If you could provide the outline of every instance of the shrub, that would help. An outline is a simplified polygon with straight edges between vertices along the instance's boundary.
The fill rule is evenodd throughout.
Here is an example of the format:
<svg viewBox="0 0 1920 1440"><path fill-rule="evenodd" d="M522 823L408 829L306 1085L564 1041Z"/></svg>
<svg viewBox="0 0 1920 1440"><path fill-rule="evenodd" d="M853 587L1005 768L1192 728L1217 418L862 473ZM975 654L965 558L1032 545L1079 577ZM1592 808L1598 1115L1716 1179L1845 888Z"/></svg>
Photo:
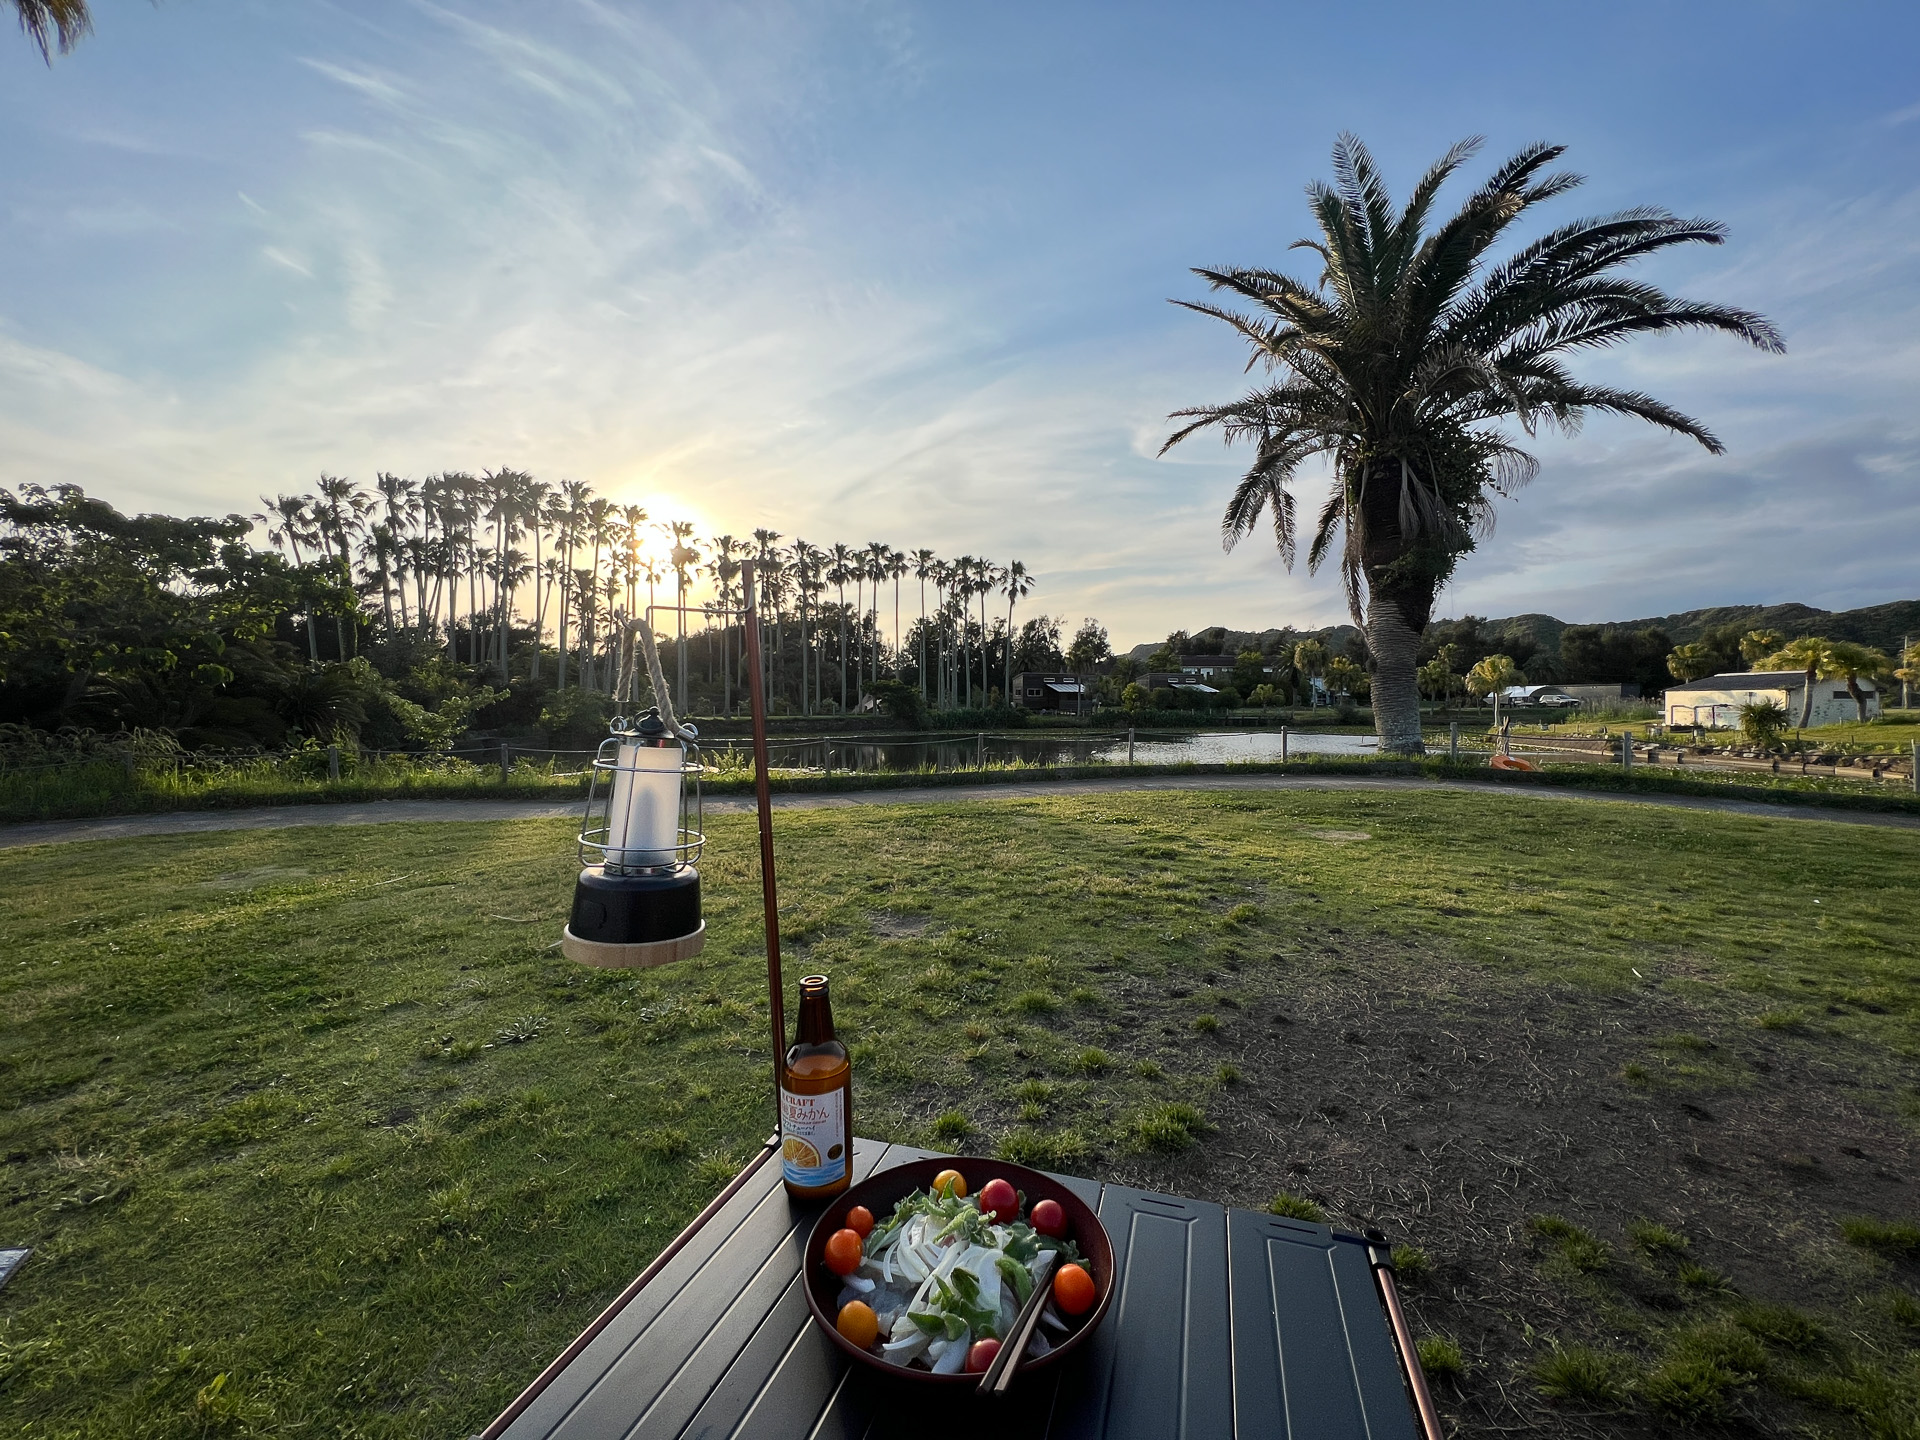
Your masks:
<svg viewBox="0 0 1920 1440"><path fill-rule="evenodd" d="M1240 1083L1242 1078L1241 1073L1237 1067L1229 1063L1221 1063L1216 1072L1216 1082L1223 1086L1231 1086Z"/></svg>
<svg viewBox="0 0 1920 1440"><path fill-rule="evenodd" d="M1459 1345L1449 1338L1435 1335L1422 1338L1418 1343L1417 1350L1422 1370L1430 1381L1458 1382L1465 1372L1465 1359Z"/></svg>
<svg viewBox="0 0 1920 1440"><path fill-rule="evenodd" d="M1186 1149L1211 1128L1200 1111L1190 1104L1172 1102L1151 1107L1134 1115L1125 1127L1129 1143L1137 1150L1149 1150L1170 1153Z"/></svg>
<svg viewBox="0 0 1920 1440"><path fill-rule="evenodd" d="M1080 1052L1073 1062L1073 1068L1082 1073L1089 1074L1100 1074L1111 1068L1112 1061L1104 1051L1096 1047L1087 1047Z"/></svg>
<svg viewBox="0 0 1920 1440"><path fill-rule="evenodd" d="M1769 699L1751 702L1741 706L1738 712L1739 728L1743 739L1766 752L1780 748L1784 734L1791 722L1786 710L1777 702Z"/></svg>
<svg viewBox="0 0 1920 1440"><path fill-rule="evenodd" d="M1195 1017L1191 1023L1194 1030L1199 1033L1210 1034L1217 1032L1221 1026L1217 1017L1211 1014L1203 1014Z"/></svg>
<svg viewBox="0 0 1920 1440"><path fill-rule="evenodd" d="M1626 1361L1621 1357L1585 1346L1557 1347L1534 1365L1534 1379L1539 1389L1550 1398L1597 1409L1618 1408L1624 1404L1628 1393L1630 1372Z"/></svg>
<svg viewBox="0 0 1920 1440"><path fill-rule="evenodd" d="M1920 1227L1910 1222L1887 1222L1868 1217L1854 1217L1840 1221L1841 1234L1848 1243L1892 1258L1909 1259L1920 1258Z"/></svg>
<svg viewBox="0 0 1920 1440"><path fill-rule="evenodd" d="M1314 1223L1326 1223L1327 1217L1322 1208L1312 1200L1283 1191L1276 1194L1269 1203L1268 1209L1273 1215Z"/></svg>
<svg viewBox="0 0 1920 1440"><path fill-rule="evenodd" d="M950 1143L962 1140L973 1128L967 1117L959 1111L947 1111L934 1120L931 1128L936 1139Z"/></svg>

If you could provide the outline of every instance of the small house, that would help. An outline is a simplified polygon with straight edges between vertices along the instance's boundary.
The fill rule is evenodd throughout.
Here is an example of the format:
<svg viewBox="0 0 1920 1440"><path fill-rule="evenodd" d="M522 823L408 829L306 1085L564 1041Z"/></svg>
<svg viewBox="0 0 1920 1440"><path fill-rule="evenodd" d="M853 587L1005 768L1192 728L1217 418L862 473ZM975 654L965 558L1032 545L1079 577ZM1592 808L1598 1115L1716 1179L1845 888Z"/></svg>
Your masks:
<svg viewBox="0 0 1920 1440"><path fill-rule="evenodd" d="M1786 711L1790 724L1800 726L1806 699L1806 676L1804 671L1730 672L1670 686L1665 693L1666 722L1669 726L1720 729L1738 728L1740 707L1769 699ZM1859 708L1845 682L1818 678L1814 682L1810 727L1854 722L1859 719ZM1881 698L1873 681L1862 679L1857 682L1866 699L1866 715L1871 719L1881 712Z"/></svg>
<svg viewBox="0 0 1920 1440"><path fill-rule="evenodd" d="M1081 677L1073 674L1037 672L1020 672L1014 676L1011 702L1015 707L1029 710L1076 715L1089 714L1093 705L1090 688Z"/></svg>

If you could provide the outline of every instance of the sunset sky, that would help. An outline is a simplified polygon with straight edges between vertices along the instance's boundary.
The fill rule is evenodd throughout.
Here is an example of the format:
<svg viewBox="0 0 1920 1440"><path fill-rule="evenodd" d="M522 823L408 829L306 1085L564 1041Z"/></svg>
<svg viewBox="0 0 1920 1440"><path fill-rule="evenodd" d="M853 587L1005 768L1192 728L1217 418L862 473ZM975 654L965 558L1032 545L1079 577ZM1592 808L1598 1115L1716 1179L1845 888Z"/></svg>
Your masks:
<svg viewBox="0 0 1920 1440"><path fill-rule="evenodd" d="M127 509L254 511L261 493L311 488L317 475L519 467L718 528L1023 559L1039 578L1030 606L1104 620L1121 646L1182 626L1316 624L1344 618L1336 577L1285 573L1262 536L1225 555L1217 522L1240 458L1208 438L1156 459L1170 410L1236 394L1245 355L1226 328L1166 303L1202 292L1187 266L1236 262L1313 271L1288 243L1309 231L1302 191L1343 129L1370 143L1400 189L1456 138L1489 137L1474 173L1535 138L1564 142L1588 186L1546 212L1545 223L1638 203L1724 220L1733 236L1641 272L1683 293L1761 310L1786 332L1785 358L1714 338L1658 340L1582 362L1582 373L1647 388L1705 420L1730 446L1725 458L1621 419L1538 444L1543 470L1442 599L1445 613L1543 611L1587 621L1747 600L1845 607L1920 594L1920 9L1899 4L1267 5L415 3L410 0L95 0L96 34L48 68L22 38L1 36L0 483L73 481Z"/></svg>

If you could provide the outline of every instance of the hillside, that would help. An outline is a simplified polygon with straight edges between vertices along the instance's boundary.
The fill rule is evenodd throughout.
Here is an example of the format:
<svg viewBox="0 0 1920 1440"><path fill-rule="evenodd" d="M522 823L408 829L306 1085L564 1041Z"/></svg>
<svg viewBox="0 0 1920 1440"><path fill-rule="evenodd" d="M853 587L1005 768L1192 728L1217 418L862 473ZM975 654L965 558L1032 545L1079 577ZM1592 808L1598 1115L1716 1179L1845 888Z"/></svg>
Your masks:
<svg viewBox="0 0 1920 1440"><path fill-rule="evenodd" d="M1717 606L1666 615L1600 623L1608 627L1633 631L1658 627L1677 645L1696 640L1708 629L1735 623L1746 629L1773 628L1788 636L1813 634L1870 645L1893 655L1907 636L1920 641L1920 599L1896 601L1835 613L1798 603ZM1258 632L1227 630L1221 627L1192 632L1196 653L1234 653L1243 648L1268 649L1286 641L1315 638L1337 652L1356 632L1350 624L1308 631L1275 628ZM1546 614L1531 613L1482 621L1481 632L1527 635L1539 650L1557 654L1567 622ZM1162 642L1154 641L1134 646L1128 654L1143 663Z"/></svg>

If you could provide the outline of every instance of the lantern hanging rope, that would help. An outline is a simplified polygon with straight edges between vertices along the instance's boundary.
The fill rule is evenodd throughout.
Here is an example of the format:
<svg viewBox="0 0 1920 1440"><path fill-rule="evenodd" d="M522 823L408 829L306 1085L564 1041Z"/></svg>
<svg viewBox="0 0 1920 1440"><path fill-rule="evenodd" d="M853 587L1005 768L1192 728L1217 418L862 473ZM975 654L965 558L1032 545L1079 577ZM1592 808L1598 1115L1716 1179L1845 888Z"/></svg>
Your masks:
<svg viewBox="0 0 1920 1440"><path fill-rule="evenodd" d="M620 650L620 663L614 694L619 702L630 707L638 702L637 690L639 681L638 652L644 646L647 678L667 733L689 744L697 744L697 730L681 725L672 707L670 693L657 652L657 646L650 622L643 619L628 621Z"/></svg>

